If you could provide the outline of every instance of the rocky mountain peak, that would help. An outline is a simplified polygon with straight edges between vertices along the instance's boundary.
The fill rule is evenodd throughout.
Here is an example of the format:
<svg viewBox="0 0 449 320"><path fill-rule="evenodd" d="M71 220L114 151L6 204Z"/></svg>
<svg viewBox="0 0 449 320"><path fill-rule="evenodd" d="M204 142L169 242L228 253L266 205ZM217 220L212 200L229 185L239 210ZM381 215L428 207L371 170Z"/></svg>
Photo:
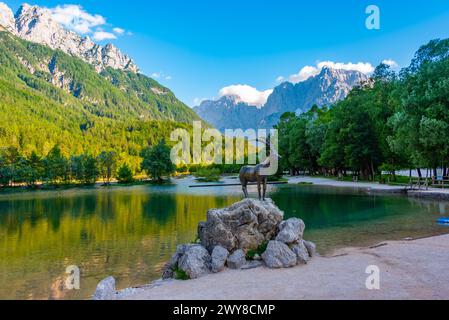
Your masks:
<svg viewBox="0 0 449 320"><path fill-rule="evenodd" d="M324 80L330 79L338 82L347 83L353 86L357 83L359 83L367 80L369 78L364 74L355 70L351 70L335 69L329 66L325 66L317 77L321 79L326 79Z"/></svg>
<svg viewBox="0 0 449 320"><path fill-rule="evenodd" d="M14 33L15 31L15 20L14 15L12 11L5 3L1 2L0 3L0 25L4 27L7 31Z"/></svg>
<svg viewBox="0 0 449 320"><path fill-rule="evenodd" d="M30 15L42 14L47 10L42 9L37 6L33 6L26 3L23 3L18 10L15 16L16 17L22 16L27 14Z"/></svg>
<svg viewBox="0 0 449 320"><path fill-rule="evenodd" d="M345 98L354 87L368 80L367 76L359 71L351 70L335 69L327 66L322 68L320 73L304 81L297 83L285 82L274 88L273 93L269 96L265 105L259 108L242 103L230 96L221 98L217 100L206 100L198 107L194 108L200 117L220 130L224 128L234 129L239 128L247 129L248 128L270 128L278 122L282 114L286 112L295 112L299 114L308 111L314 105L323 106L325 105L330 106L339 101Z"/></svg>
<svg viewBox="0 0 449 320"><path fill-rule="evenodd" d="M94 66L98 73L108 67L119 70L130 71L136 73L139 71L133 60L123 53L113 45L109 44L103 47L95 43L88 37L82 37L74 32L66 29L53 19L51 10L27 4L23 4L14 16L10 8L5 3L0 3L0 23L5 29L22 38L29 41L45 45L53 49L57 49L73 56L77 57Z"/></svg>

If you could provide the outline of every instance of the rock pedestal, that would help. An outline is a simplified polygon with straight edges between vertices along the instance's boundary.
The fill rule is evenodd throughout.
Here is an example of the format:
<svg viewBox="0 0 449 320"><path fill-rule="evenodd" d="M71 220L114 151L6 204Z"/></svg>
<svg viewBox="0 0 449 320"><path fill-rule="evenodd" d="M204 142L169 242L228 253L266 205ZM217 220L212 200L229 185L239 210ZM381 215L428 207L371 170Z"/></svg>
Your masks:
<svg viewBox="0 0 449 320"><path fill-rule="evenodd" d="M311 242L305 241L303 237L306 226L301 219L293 218L283 221L284 214L271 200L261 201L250 199L245 199L226 208L209 210L206 222L201 222L198 227L198 234L201 244L179 245L176 252L164 269L163 279L176 278L177 274L181 271L191 279L197 278L205 274L221 272L227 267L231 269L249 269L264 266L271 268L289 268L301 264L307 264L316 253L316 246ZM254 257L248 261L247 256Z"/></svg>
<svg viewBox="0 0 449 320"><path fill-rule="evenodd" d="M280 209L275 206L271 200L261 201L250 199L246 199L227 208L221 209L211 209L207 214L207 221L199 224L198 233L202 245L211 252L217 244L231 252L240 249L246 251L255 250L263 243L269 241L276 236L279 224L282 222L284 214Z"/></svg>
<svg viewBox="0 0 449 320"><path fill-rule="evenodd" d="M307 264L316 253L316 247L314 243L303 240L305 225L301 219L293 218L283 221L284 214L271 200L261 201L250 199L245 199L226 208L209 210L207 214L207 221L199 224L198 229L200 243L192 244L178 245L175 253L163 269L163 279L194 279L207 274L222 272L225 268L246 270L264 266L275 269L293 267L299 264ZM100 300L110 300L116 298L115 280L111 277L102 281L98 286L94 298Z"/></svg>
<svg viewBox="0 0 449 320"><path fill-rule="evenodd" d="M226 208L209 210L207 214L207 221L199 224L198 233L201 244L180 245L171 259L164 268L163 279L176 278L180 271L189 278L197 278L205 274L221 272L227 267L231 269L249 269L264 266L271 268L286 268L293 267L299 264L307 264L316 253L316 248L314 244L303 240L305 225L301 219L293 218L283 221L284 214L271 200L261 201L250 199L245 199ZM247 260L248 256L253 258Z"/></svg>

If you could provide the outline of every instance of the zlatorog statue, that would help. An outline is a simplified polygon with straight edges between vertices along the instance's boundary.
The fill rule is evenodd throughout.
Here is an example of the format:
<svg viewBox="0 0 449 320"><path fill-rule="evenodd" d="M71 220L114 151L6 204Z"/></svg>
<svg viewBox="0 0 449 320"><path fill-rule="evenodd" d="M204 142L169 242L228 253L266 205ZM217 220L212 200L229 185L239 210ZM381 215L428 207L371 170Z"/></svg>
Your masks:
<svg viewBox="0 0 449 320"><path fill-rule="evenodd" d="M277 162L279 158L281 158L268 141L264 139L260 138L258 140L265 144L270 150L270 154L265 161L255 166L245 166L241 168L239 176L243 191L246 198L248 198L248 191L247 189L248 183L257 183L259 199L265 201L267 186L268 179L269 175L265 174L268 170L267 170L275 160ZM263 194L262 191L262 186L263 188Z"/></svg>

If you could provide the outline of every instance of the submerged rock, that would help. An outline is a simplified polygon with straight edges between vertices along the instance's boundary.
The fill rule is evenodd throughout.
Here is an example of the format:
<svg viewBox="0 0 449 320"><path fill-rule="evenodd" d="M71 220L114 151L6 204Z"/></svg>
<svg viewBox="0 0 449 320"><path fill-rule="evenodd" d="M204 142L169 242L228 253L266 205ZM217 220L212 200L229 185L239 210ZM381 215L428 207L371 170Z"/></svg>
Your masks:
<svg viewBox="0 0 449 320"><path fill-rule="evenodd" d="M220 246L216 246L213 250L211 256L211 271L215 273L217 273L223 271L225 267L225 265L229 255L229 251L226 249Z"/></svg>
<svg viewBox="0 0 449 320"><path fill-rule="evenodd" d="M278 268L287 268L295 266L297 263L297 256L287 245L282 242L278 241L270 241L267 247L267 250L262 254L262 258L265 263L268 267L273 269Z"/></svg>
<svg viewBox="0 0 449 320"><path fill-rule="evenodd" d="M286 244L291 244L302 240L303 235L305 228L305 223L300 219L296 218L292 218L282 222L279 226L279 233L276 238L276 240L282 242Z"/></svg>
<svg viewBox="0 0 449 320"><path fill-rule="evenodd" d="M95 293L93 297L93 300L115 300L116 298L116 283L115 279L111 276L101 281L97 286Z"/></svg>
<svg viewBox="0 0 449 320"><path fill-rule="evenodd" d="M244 251L240 249L231 254L227 260L227 264L230 269L239 269L243 267L246 263L246 255Z"/></svg>
<svg viewBox="0 0 449 320"><path fill-rule="evenodd" d="M194 244L192 245L187 245L183 248L184 252L179 259L178 264L178 268L185 272L189 277L190 279L194 279L206 274L210 273L211 257L209 253L203 246Z"/></svg>
<svg viewBox="0 0 449 320"><path fill-rule="evenodd" d="M246 199L227 208L209 210L207 214L207 221L200 224L198 230L199 237L203 246L212 251L215 246L219 245L231 252L240 249L245 251L257 249L263 242L269 241L275 237L277 233L279 225L283 218L283 212L273 204L272 200L260 201L252 199Z"/></svg>

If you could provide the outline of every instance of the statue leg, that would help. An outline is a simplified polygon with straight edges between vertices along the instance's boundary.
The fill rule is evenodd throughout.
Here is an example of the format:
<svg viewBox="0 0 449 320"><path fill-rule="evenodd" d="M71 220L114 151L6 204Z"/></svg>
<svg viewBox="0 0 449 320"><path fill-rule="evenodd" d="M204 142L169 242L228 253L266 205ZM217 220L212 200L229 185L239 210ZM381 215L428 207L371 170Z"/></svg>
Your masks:
<svg viewBox="0 0 449 320"><path fill-rule="evenodd" d="M246 198L248 198L247 184L246 182L242 184L242 187L245 199Z"/></svg>
<svg viewBox="0 0 449 320"><path fill-rule="evenodd" d="M260 178L259 178L257 182L258 191L259 199L260 200L262 200L262 196L261 189L262 182Z"/></svg>
<svg viewBox="0 0 449 320"><path fill-rule="evenodd" d="M263 185L263 201L265 201L267 188L267 178L264 178Z"/></svg>

